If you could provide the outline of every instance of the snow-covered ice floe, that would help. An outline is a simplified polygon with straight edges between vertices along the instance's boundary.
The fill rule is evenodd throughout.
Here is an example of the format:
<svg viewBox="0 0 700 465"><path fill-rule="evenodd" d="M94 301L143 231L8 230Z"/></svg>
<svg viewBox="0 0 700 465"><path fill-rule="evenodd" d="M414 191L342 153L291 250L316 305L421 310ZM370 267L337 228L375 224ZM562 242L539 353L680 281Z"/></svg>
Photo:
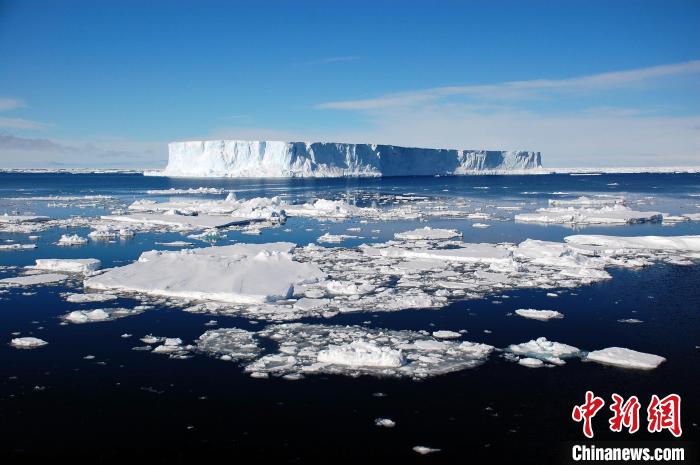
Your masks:
<svg viewBox="0 0 700 465"><path fill-rule="evenodd" d="M35 265L27 268L41 270L54 271L76 273L86 273L100 269L101 265L101 261L97 259L90 258L86 259L37 259Z"/></svg>
<svg viewBox="0 0 700 465"><path fill-rule="evenodd" d="M513 344L507 347L506 351L519 356L536 359L556 365L563 365L566 358L578 357L582 354L578 348L557 342L550 341L543 337L538 338L538 339L519 344Z"/></svg>
<svg viewBox="0 0 700 465"><path fill-rule="evenodd" d="M485 344L469 342L440 341L423 332L372 329L356 326L333 326L292 323L270 326L257 333L260 337L273 339L279 343L278 352L260 357L244 368L249 373L263 373L276 376L291 376L296 377L307 374L341 374L353 376L370 375L420 379L475 367L486 361L494 348Z"/></svg>
<svg viewBox="0 0 700 465"><path fill-rule="evenodd" d="M551 223L562 224L600 224L617 225L651 222L658 222L662 221L663 213L652 211L636 211L622 205L616 204L596 208L560 207L539 208L535 213L525 213L515 215L515 220L519 222Z"/></svg>
<svg viewBox="0 0 700 465"><path fill-rule="evenodd" d="M584 360L597 362L618 367L634 369L649 370L657 368L660 364L666 361L665 358L657 355L640 352L626 348L614 347L589 352L584 358Z"/></svg>
<svg viewBox="0 0 700 465"><path fill-rule="evenodd" d="M138 261L126 266L110 269L100 275L86 279L85 288L133 292L163 296L237 303L258 304L292 297L295 285L316 282L324 276L316 265L294 261L291 252L295 245L290 243L274 243L270 244L242 244L175 251L152 251L143 253Z"/></svg>
<svg viewBox="0 0 700 465"><path fill-rule="evenodd" d="M78 310L70 312L63 317L67 322L78 324L98 322L111 321L117 319L142 313L143 310L138 309L116 308L102 308L104 309L84 310Z"/></svg>
<svg viewBox="0 0 700 465"><path fill-rule="evenodd" d="M40 347L48 344L47 342L41 339L33 337L21 337L17 338L13 338L10 342L10 346L11 345L16 348L25 349L30 349Z"/></svg>
<svg viewBox="0 0 700 465"><path fill-rule="evenodd" d="M76 234L72 235L62 235L56 244L60 246L75 246L84 245L88 243L88 239L80 236Z"/></svg>
<svg viewBox="0 0 700 465"><path fill-rule="evenodd" d="M206 187L199 187L195 188L179 189L175 188L155 190L147 190L147 194L152 195L187 195L210 194L223 194L225 190L220 188Z"/></svg>
<svg viewBox="0 0 700 465"><path fill-rule="evenodd" d="M534 319L543 321L547 321L551 319L559 319L564 317L564 315L558 311L548 310L524 309L518 309L514 311L518 315L525 318Z"/></svg>
<svg viewBox="0 0 700 465"><path fill-rule="evenodd" d="M36 274L12 277L0 279L0 284L3 284L13 286L26 286L50 284L64 281L68 278L67 274L47 273L45 274Z"/></svg>
<svg viewBox="0 0 700 465"><path fill-rule="evenodd" d="M456 238L462 236L462 233L456 230L446 229L434 229L427 226L426 227L404 232L395 233L395 238L401 240L444 240Z"/></svg>
<svg viewBox="0 0 700 465"><path fill-rule="evenodd" d="M186 311L219 314L240 314L263 320L283 321L312 316L330 317L340 313L368 311L392 311L443 307L453 300L478 299L490 294L521 288L571 288L612 278L605 268L647 266L656 261L692 263L700 260L694 236L667 237L658 240L604 236L569 236L566 243L530 240L517 244L466 243L455 240L415 240L393 241L351 248L310 245L298 247L291 243L249 244L171 251L146 251L138 261L127 266L110 269L85 281L86 288L123 293L140 293L177 299ZM586 244L594 240L593 244L621 241L626 247L605 248Z"/></svg>

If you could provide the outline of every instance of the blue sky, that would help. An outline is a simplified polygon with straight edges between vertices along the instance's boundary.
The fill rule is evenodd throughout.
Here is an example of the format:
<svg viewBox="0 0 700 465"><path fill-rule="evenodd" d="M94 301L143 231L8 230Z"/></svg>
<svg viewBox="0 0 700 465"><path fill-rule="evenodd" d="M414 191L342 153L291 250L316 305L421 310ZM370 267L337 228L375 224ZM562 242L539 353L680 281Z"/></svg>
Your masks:
<svg viewBox="0 0 700 465"><path fill-rule="evenodd" d="M659 165L700 165L700 2L696 1L412 1L220 1L0 1L0 167L41 166L162 166L167 156L167 141L197 138L238 138L387 143L434 147L540 150L548 166Z"/></svg>

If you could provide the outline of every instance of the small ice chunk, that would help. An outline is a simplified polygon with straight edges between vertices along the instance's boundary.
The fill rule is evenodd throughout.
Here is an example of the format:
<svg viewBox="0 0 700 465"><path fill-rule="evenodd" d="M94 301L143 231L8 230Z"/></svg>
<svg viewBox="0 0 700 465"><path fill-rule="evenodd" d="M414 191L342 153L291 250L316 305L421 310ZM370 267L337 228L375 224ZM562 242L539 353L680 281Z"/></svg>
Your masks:
<svg viewBox="0 0 700 465"><path fill-rule="evenodd" d="M548 310L524 309L518 309L514 311L518 315L525 318L534 319L543 321L547 321L551 319L559 319L564 317L564 315L558 311Z"/></svg>
<svg viewBox="0 0 700 465"><path fill-rule="evenodd" d="M542 360L534 358L529 357L525 357L518 360L518 364L531 368L536 368L544 366L544 362Z"/></svg>
<svg viewBox="0 0 700 465"><path fill-rule="evenodd" d="M394 234L394 238L401 240L446 240L462 236L462 233L456 230L448 229L434 229L427 226L426 227Z"/></svg>
<svg viewBox="0 0 700 465"><path fill-rule="evenodd" d="M374 425L382 427L391 428L395 427L396 423L392 420L387 418L378 418L374 420Z"/></svg>
<svg viewBox="0 0 700 465"><path fill-rule="evenodd" d="M413 450L417 453L421 455L425 455L433 453L439 452L442 450L437 448L432 448L425 446L418 445L418 446L413 447Z"/></svg>
<svg viewBox="0 0 700 465"><path fill-rule="evenodd" d="M62 235L56 244L60 246L75 246L87 244L88 239L80 236L76 234L72 235Z"/></svg>
<svg viewBox="0 0 700 465"><path fill-rule="evenodd" d="M380 347L374 344L364 341L358 340L351 343L339 346L331 345L325 350L319 351L317 359L319 362L339 365L360 366L387 367L398 367L406 363L401 350L395 350L385 347Z"/></svg>
<svg viewBox="0 0 700 465"><path fill-rule="evenodd" d="M440 339L453 339L461 337L461 333L447 330L437 330L439 331L434 331L432 334L434 338Z"/></svg>
<svg viewBox="0 0 700 465"><path fill-rule="evenodd" d="M43 346L49 343L41 339L33 337L22 337L18 338L13 338L10 343L13 347L17 348L26 349L30 349Z"/></svg>

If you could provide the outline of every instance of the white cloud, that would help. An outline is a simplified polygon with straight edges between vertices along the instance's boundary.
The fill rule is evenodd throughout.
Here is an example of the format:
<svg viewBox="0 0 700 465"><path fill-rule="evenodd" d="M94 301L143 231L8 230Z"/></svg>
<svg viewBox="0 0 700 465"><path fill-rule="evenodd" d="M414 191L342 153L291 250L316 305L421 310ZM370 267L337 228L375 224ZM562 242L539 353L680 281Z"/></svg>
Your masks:
<svg viewBox="0 0 700 465"><path fill-rule="evenodd" d="M429 103L450 97L467 97L477 100L511 100L539 98L546 94L578 93L616 89L627 86L636 85L665 77L700 74L700 59L681 63L657 66L624 71L611 72L565 79L541 79L522 81L512 81L490 85L475 85L440 87L405 92L385 94L376 98L328 102L317 104L315 108L324 109L351 110L360 111Z"/></svg>
<svg viewBox="0 0 700 465"><path fill-rule="evenodd" d="M17 108L21 108L26 106L22 100L13 98L0 97L0 112L11 110Z"/></svg>

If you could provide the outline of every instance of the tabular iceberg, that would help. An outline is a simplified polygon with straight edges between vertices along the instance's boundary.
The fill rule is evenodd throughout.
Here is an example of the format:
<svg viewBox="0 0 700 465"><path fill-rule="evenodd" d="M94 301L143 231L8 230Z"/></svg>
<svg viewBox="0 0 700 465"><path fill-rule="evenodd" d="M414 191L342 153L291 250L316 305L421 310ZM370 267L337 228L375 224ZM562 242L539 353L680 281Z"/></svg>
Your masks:
<svg viewBox="0 0 700 465"><path fill-rule="evenodd" d="M388 145L306 142L221 140L173 142L169 144L169 161L165 170L146 174L179 177L353 177L449 175L543 173L540 152L512 151L497 151L409 148Z"/></svg>

